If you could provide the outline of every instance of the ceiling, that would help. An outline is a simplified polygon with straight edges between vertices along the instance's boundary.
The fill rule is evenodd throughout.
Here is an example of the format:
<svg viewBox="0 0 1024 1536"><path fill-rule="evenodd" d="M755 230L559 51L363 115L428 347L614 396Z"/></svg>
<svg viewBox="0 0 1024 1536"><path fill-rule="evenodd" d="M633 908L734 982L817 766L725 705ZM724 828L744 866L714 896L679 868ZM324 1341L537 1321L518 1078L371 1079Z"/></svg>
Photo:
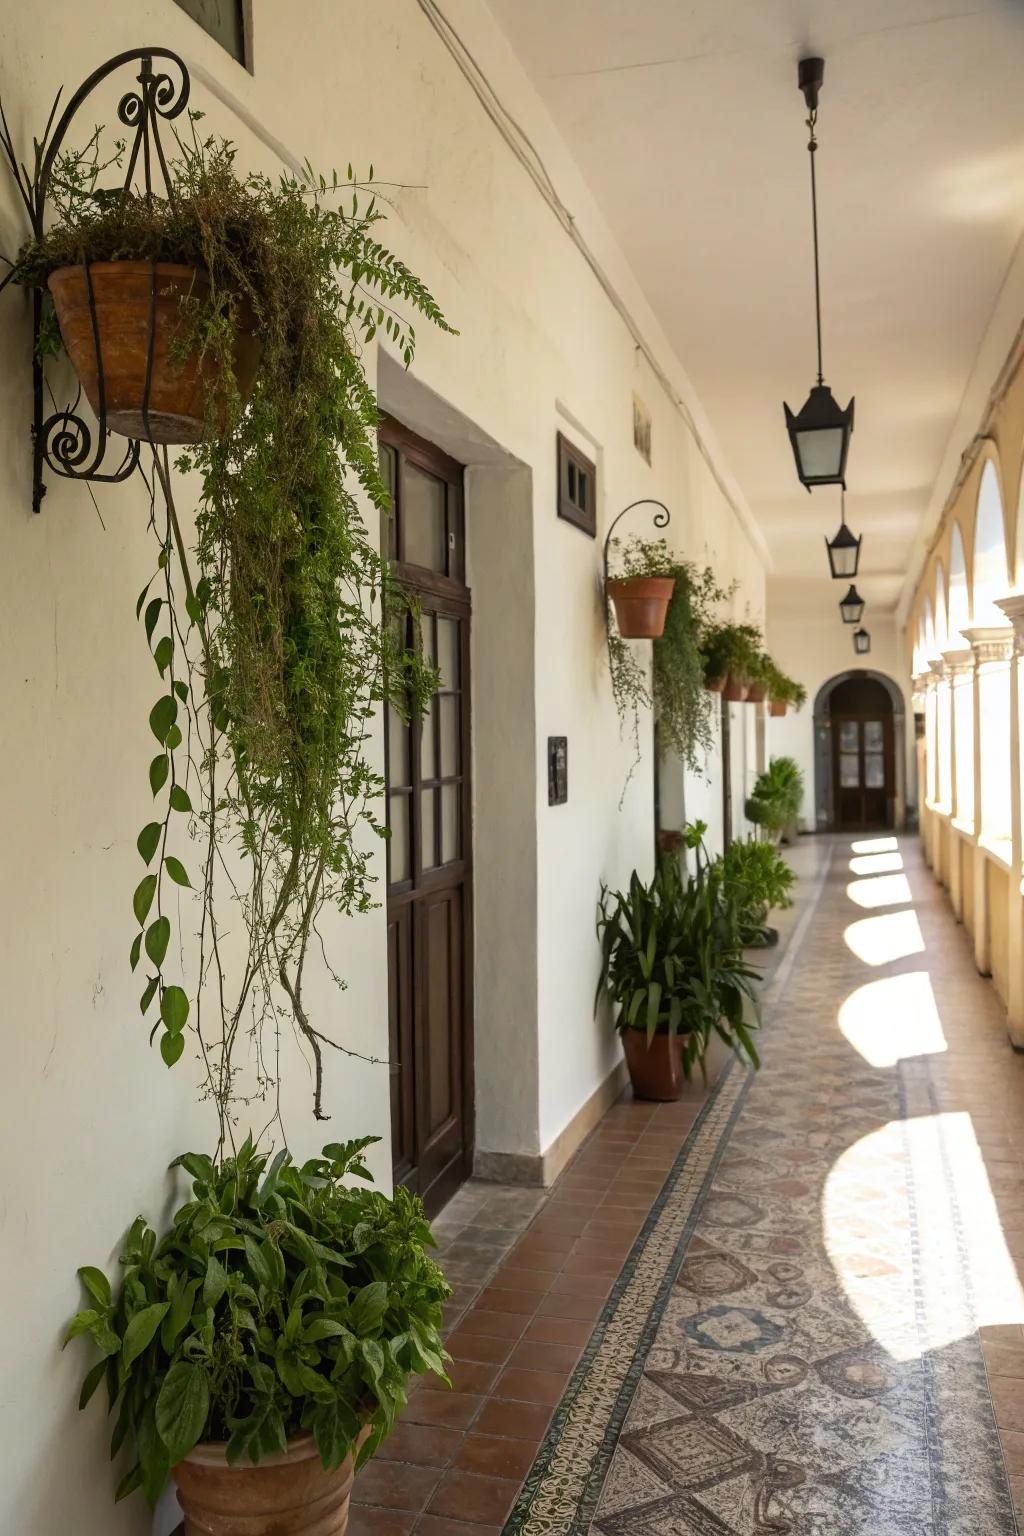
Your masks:
<svg viewBox="0 0 1024 1536"><path fill-rule="evenodd" d="M798 410L813 382L815 345L806 112L795 82L798 58L816 52L827 60L817 128L825 375L841 405L856 395L856 418L848 468L847 520L865 536L859 586L873 608L894 608L975 358L1024 225L1024 5L1018 0L857 0L557 0L488 0L555 119L690 377L772 552L773 577L809 603L835 603L821 540L838 526L839 490L802 491L783 424L782 399Z"/></svg>

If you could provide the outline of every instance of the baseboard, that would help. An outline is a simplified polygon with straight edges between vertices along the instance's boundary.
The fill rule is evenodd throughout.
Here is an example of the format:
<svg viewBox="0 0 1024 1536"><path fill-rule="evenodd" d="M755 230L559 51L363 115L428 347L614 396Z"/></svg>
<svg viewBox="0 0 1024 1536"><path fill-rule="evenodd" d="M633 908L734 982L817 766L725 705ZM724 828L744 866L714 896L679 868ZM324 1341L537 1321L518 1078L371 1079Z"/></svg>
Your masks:
<svg viewBox="0 0 1024 1536"><path fill-rule="evenodd" d="M489 1181L548 1188L554 1182L586 1138L621 1094L629 1081L626 1063L621 1060L543 1153L534 1155L485 1151L477 1150L474 1157L473 1177Z"/></svg>

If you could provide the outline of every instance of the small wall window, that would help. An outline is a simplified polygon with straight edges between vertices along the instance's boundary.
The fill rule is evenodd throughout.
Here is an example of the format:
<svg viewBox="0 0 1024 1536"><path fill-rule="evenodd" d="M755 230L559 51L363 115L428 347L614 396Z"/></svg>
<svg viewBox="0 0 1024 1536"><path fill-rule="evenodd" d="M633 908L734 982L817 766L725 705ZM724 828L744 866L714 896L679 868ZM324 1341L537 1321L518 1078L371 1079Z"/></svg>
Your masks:
<svg viewBox="0 0 1024 1536"><path fill-rule="evenodd" d="M177 4L236 60L252 72L251 44L251 0L176 0Z"/></svg>
<svg viewBox="0 0 1024 1536"><path fill-rule="evenodd" d="M595 465L573 444L559 432L557 438L558 482L558 516L573 524L591 537L596 537L597 487L597 473Z"/></svg>

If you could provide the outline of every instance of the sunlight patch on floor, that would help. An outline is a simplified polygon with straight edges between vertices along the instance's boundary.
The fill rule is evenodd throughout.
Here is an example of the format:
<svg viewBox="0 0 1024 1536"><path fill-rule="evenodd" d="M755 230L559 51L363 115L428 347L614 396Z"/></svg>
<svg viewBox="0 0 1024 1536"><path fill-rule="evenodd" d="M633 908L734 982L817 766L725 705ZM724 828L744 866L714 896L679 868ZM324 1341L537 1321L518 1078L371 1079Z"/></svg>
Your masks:
<svg viewBox="0 0 1024 1536"><path fill-rule="evenodd" d="M880 966L914 955L924 953L926 946L915 911L911 910L884 914L855 921L844 930L843 938L849 949L868 966Z"/></svg>
<svg viewBox="0 0 1024 1536"><path fill-rule="evenodd" d="M851 844L851 852L855 854L878 854L888 852L894 852L898 850L898 840L894 837L876 837L855 840Z"/></svg>
<svg viewBox="0 0 1024 1536"><path fill-rule="evenodd" d="M905 904L912 902L912 896L906 876L902 874L870 876L856 880L847 885L846 894L851 901L863 908L873 908Z"/></svg>
<svg viewBox="0 0 1024 1536"><path fill-rule="evenodd" d="M872 1337L897 1361L913 1360L973 1333L980 1326L1024 1322L1024 1292L1005 1242L998 1212L969 1114L960 1112L915 1117L886 1124L848 1149L830 1170L821 1201L825 1247L841 1287ZM912 1244L907 1187L913 1189L918 1248Z"/></svg>
<svg viewBox="0 0 1024 1536"><path fill-rule="evenodd" d="M948 1048L929 975L926 971L913 971L879 979L861 986L843 1002L838 1015L839 1028L847 1040L872 1067L891 1068L900 1060L945 1052Z"/></svg>
<svg viewBox="0 0 1024 1536"><path fill-rule="evenodd" d="M902 855L897 851L853 857L850 861L849 868L854 875L872 875L900 871L904 868Z"/></svg>

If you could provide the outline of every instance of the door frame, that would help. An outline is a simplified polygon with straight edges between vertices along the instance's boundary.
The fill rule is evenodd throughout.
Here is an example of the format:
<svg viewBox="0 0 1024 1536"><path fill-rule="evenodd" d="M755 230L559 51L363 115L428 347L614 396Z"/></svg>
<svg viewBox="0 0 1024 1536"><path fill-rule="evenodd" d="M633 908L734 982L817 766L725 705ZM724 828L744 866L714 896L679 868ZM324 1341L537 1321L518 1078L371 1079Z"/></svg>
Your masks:
<svg viewBox="0 0 1024 1536"><path fill-rule="evenodd" d="M855 831L894 830L895 779L893 718L891 708L887 713L858 711L846 711L831 718L832 756L832 797L835 831ZM883 741L884 779L882 790L885 805L884 818L880 825L869 825L864 818L865 796L879 791L868 789L864 781L866 756L864 726L868 721L882 724ZM840 779L841 739L837 728L848 722L858 724L859 793L862 815L861 822L850 822L842 818L839 813L843 791Z"/></svg>
<svg viewBox="0 0 1024 1536"><path fill-rule="evenodd" d="M907 807L906 708L903 694L895 681L883 672L865 668L852 668L835 674L822 684L815 696L813 710L814 739L815 829L821 832L835 829L836 819L833 793L831 695L839 685L853 679L871 679L882 684L889 695L892 705L893 755L893 829L900 832L906 826Z"/></svg>
<svg viewBox="0 0 1024 1536"><path fill-rule="evenodd" d="M449 1193L472 1175L476 1138L475 1105L474 909L472 701L472 593L466 582L464 466L391 416L383 416L379 430L380 441L398 450L400 475L403 456L434 476L445 479L454 495L454 513L461 579L396 560L391 562L396 579L414 596L421 596L462 620L460 658L461 697L462 793L460 811L461 858L456 865L442 865L426 871L414 864L410 879L392 893L388 869L385 898L386 917L403 906L415 907L415 897L425 892L438 892L462 885L462 1018L461 1105L462 1139L461 1176ZM421 992L426 980L425 967L416 967L416 921L409 922L412 948L412 1008L423 1008ZM418 765L421 724L412 721L410 752ZM384 732L385 814L388 808L387 789L390 778L388 730ZM410 818L420 816L419 796L414 789L410 796ZM381 552L386 558L389 547L386 520L382 518ZM410 839L419 858L419 834Z"/></svg>

